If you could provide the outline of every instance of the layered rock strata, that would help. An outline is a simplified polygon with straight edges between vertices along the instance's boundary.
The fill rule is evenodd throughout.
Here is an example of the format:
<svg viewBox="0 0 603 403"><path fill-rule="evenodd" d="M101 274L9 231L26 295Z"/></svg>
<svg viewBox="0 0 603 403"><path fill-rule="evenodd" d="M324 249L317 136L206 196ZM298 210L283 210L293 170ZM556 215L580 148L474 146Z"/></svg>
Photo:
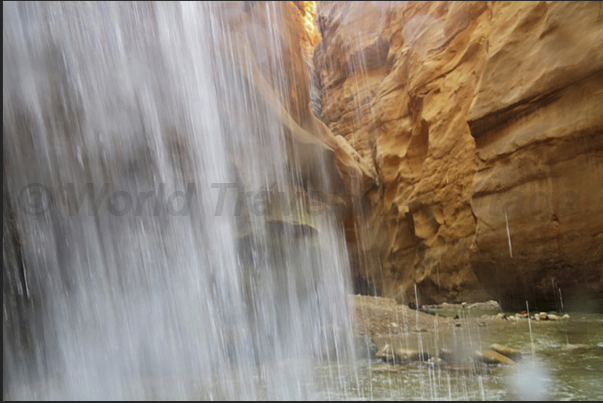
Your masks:
<svg viewBox="0 0 603 403"><path fill-rule="evenodd" d="M322 39L313 55L321 95L321 118L337 138L341 137L357 152L356 161L376 178L356 172L355 200L363 214L348 217L346 228L358 291L392 297L405 302L415 299L415 283L422 303L458 302L497 299L506 307L525 309L526 301L537 307L558 309L570 307L603 308L603 47L603 12L600 2L541 2L319 2L317 20Z"/></svg>

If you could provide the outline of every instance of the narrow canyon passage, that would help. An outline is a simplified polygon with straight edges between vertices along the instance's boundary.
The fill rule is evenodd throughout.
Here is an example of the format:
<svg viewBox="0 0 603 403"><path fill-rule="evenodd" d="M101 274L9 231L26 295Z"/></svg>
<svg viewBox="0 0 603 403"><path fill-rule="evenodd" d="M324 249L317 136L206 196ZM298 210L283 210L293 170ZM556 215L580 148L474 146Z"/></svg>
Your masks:
<svg viewBox="0 0 603 403"><path fill-rule="evenodd" d="M5 400L357 400L414 400L603 399L599 385L603 372L603 54L603 13L600 2L257 2L3 2L3 375Z"/></svg>

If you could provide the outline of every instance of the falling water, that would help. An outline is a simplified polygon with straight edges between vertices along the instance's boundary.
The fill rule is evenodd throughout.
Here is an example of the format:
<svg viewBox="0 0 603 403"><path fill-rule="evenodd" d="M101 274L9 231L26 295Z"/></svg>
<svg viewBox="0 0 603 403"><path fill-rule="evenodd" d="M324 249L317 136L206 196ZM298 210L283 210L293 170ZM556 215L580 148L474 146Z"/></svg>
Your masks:
<svg viewBox="0 0 603 403"><path fill-rule="evenodd" d="M315 391L312 357L341 360L350 343L347 305L348 266L342 230L330 214L308 214L312 200L307 191L331 189L329 153L314 138L292 136L298 129L290 116L300 115L288 101L297 97L287 75L289 48L275 27L284 26L282 5L269 2L256 4L252 14L240 3L4 3L3 67L5 243L14 239L4 256L5 393L11 398L80 399L123 399L127 398L286 399L313 398ZM333 373L327 387L340 388L340 377ZM284 208L272 208L278 201Z"/></svg>
<svg viewBox="0 0 603 403"><path fill-rule="evenodd" d="M513 258L512 244L511 241L509 226L508 217L506 212L505 211L506 229L508 238L508 242L509 248L510 257Z"/></svg>
<svg viewBox="0 0 603 403"><path fill-rule="evenodd" d="M534 359L535 353L534 336L533 338L532 325L531 318L529 308L529 303L530 302L526 301L526 309L529 328L530 339L531 345L532 359Z"/></svg>
<svg viewBox="0 0 603 403"><path fill-rule="evenodd" d="M451 313L451 317L429 316L435 330L421 329L427 314L395 306L395 317L386 335L404 349L419 349L420 361L379 372L376 361L358 359L353 350L353 321L347 305L350 270L341 219L345 209L331 142L310 110L320 111L320 97L329 97L329 88L319 90L306 66L313 59L302 34L308 28L319 37L310 12L299 22L301 2L137 3L3 3L3 127L4 131L3 208L3 337L4 399L193 399L222 400L285 399L507 399L514 396L600 400L600 369L583 372L584 361L603 358L601 318L565 321L528 321L529 338L521 322L472 317L468 308ZM508 374L476 361L474 353L495 342L532 352L532 360L513 373L507 386ZM369 281L361 286L379 295L388 266L367 251L375 240L361 237L351 255ZM424 26L435 27L437 47L443 46L445 23L418 14L412 23L399 29L416 54L428 53L412 37ZM373 91L365 51L344 66L354 93ZM353 96L352 126L359 127L378 118L362 97ZM354 232L359 234L375 222L365 222L360 200ZM560 340L568 347L590 342L591 349L558 353ZM429 298L430 287L415 286L414 302ZM389 48L379 46L379 65L388 68ZM438 358L448 349L451 362L426 361L422 352ZM509 221L505 213L509 252L513 258ZM362 340L367 351L379 336L373 335ZM344 40L365 41L361 34Z"/></svg>

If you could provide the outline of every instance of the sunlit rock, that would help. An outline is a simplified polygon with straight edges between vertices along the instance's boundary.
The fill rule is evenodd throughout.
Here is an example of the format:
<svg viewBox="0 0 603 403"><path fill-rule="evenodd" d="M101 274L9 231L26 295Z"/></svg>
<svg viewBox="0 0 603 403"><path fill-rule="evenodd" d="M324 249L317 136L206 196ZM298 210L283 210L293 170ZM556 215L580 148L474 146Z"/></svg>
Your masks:
<svg viewBox="0 0 603 403"><path fill-rule="evenodd" d="M484 350L476 352L476 359L483 362L487 364L496 364L511 365L515 365L514 361L508 357L497 352L492 350Z"/></svg>
<svg viewBox="0 0 603 403"><path fill-rule="evenodd" d="M423 300L431 302L470 302L496 299L507 309L524 310L527 303L555 310L562 293L565 303L603 309L601 272L603 251L602 186L598 186L602 170L603 139L600 135L603 117L600 113L603 59L599 44L603 41L600 4L563 2L511 3L450 2L418 3L414 2L364 3L320 2L317 13L322 39L314 54L314 65L319 77L322 100L321 118L337 137L342 136L367 166L373 166L378 177L372 190L365 179L359 180L358 196L364 196L366 226L349 225L347 242L383 263L375 266L354 258L354 270L386 296L401 298L402 293L412 294L415 283ZM357 178L370 178L355 168Z"/></svg>
<svg viewBox="0 0 603 403"><path fill-rule="evenodd" d="M519 350L515 349L500 344L494 343L496 344L492 344L487 348L490 350L494 351L507 357L517 362L517 361L521 360L522 356L521 352Z"/></svg>

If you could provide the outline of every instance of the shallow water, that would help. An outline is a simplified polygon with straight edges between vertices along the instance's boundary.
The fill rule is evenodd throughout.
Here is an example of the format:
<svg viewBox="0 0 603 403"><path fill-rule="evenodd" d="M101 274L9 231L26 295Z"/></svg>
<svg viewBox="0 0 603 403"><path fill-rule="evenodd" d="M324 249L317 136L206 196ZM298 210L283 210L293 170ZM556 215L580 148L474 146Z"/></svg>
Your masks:
<svg viewBox="0 0 603 403"><path fill-rule="evenodd" d="M509 367L478 364L468 361L454 365L435 365L427 363L406 364L397 372L378 372L389 366L378 359L334 362L311 359L283 358L245 373L254 390L253 396L237 388L241 386L234 383L236 368L226 369L207 378L199 377L189 374L163 379L162 383L182 386L193 393L196 400L219 400L227 398L236 389L241 398L271 399L276 392L267 377L270 372L309 366L313 367L313 379L296 386L305 390L299 392L310 399L323 400L571 400L603 400L603 315L585 314L572 314L572 320L561 322L533 322L534 352L533 356L527 321L516 323L501 321L489 322L490 326L480 327L466 322L452 333L437 334L439 346L448 346L458 340L457 348L473 340L471 348L485 348L491 343L498 342L520 350L524 358L515 366ZM132 399L148 398L153 399L162 396L150 376L142 380L140 385L134 385L126 397ZM431 333L411 334L409 343L412 348L420 336L426 351L435 351L436 333ZM476 333L473 338L466 337L467 332ZM142 396L137 390L145 389Z"/></svg>
<svg viewBox="0 0 603 403"><path fill-rule="evenodd" d="M322 399L397 400L603 400L603 314L572 314L570 321L550 322L532 322L535 355L533 355L527 320L516 323L503 321L490 322L491 326L482 327L469 325L466 321L450 335L439 334L438 345L448 347L458 341L457 348L469 345L469 350L483 349L492 343L500 343L520 350L524 358L514 367L492 366L471 363L435 366L427 363L406 364L400 372L374 372L371 368L381 368L383 363L378 360L361 362L357 368L353 369L335 365L320 367L324 373L339 371L345 372L348 388L346 394L339 391L324 391ZM417 346L419 335L426 351L435 351L436 338L434 333L413 334L409 343L412 347Z"/></svg>

